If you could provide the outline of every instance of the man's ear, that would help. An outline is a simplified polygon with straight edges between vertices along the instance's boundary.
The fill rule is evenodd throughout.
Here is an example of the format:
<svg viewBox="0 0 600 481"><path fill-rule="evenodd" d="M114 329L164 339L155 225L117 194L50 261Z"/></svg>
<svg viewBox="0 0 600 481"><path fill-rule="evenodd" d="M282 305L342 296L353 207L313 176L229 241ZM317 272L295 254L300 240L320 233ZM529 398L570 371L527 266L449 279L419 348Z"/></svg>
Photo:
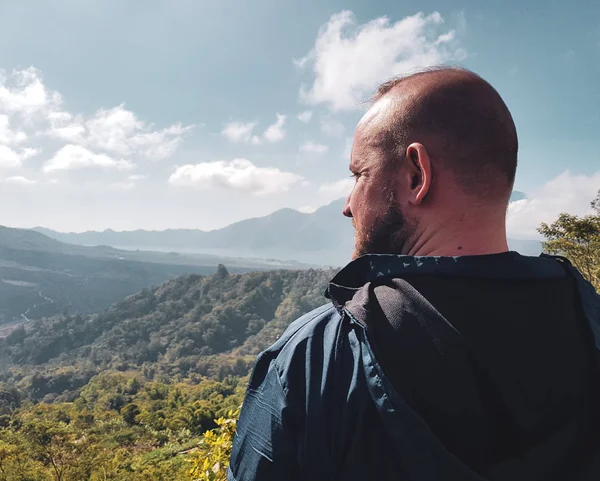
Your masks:
<svg viewBox="0 0 600 481"><path fill-rule="evenodd" d="M430 157L425 147L419 143L412 143L407 147L406 154L406 164L409 177L409 189L408 201L415 205L421 204L427 195L429 191L432 179L432 170Z"/></svg>

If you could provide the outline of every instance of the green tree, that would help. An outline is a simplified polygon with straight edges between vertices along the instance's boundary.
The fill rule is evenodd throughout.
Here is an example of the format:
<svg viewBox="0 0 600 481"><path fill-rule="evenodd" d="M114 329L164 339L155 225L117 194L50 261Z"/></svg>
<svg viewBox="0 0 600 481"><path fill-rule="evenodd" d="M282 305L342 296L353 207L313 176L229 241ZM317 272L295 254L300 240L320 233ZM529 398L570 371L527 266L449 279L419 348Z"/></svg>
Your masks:
<svg viewBox="0 0 600 481"><path fill-rule="evenodd" d="M132 425L137 423L136 418L141 412L137 404L133 403L124 406L121 410L121 414L123 419L127 424Z"/></svg>
<svg viewBox="0 0 600 481"><path fill-rule="evenodd" d="M68 473L80 463L80 455L85 452L85 443L75 438L73 430L62 422L53 422L46 420L31 419L24 424L22 430L29 447L29 453L33 459L41 463L51 471L53 481L65 481L69 479Z"/></svg>
<svg viewBox="0 0 600 481"><path fill-rule="evenodd" d="M43 465L32 458L28 443L20 433L9 430L3 429L0 432L0 481L21 481L25 480L38 481L46 481L50 479L46 470Z"/></svg>
<svg viewBox="0 0 600 481"><path fill-rule="evenodd" d="M597 196L591 203L594 213L586 216L579 216L567 213L561 213L558 218L550 225L542 223L538 230L545 238L544 249L547 253L562 255L568 258L589 282L594 286L596 290L600 290L600 189Z"/></svg>

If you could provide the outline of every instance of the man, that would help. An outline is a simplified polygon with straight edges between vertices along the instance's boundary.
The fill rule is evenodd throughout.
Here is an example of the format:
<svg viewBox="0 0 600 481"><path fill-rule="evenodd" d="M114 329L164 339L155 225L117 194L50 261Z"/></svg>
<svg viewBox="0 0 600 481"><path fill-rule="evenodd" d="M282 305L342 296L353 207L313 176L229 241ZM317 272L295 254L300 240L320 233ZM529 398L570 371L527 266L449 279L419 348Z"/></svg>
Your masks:
<svg viewBox="0 0 600 481"><path fill-rule="evenodd" d="M331 302L295 321L275 344L260 355L251 378L235 436L228 477L229 481L306 480L490 480L531 481L600 479L600 378L595 362L596 346L600 346L600 303L594 290L566 260L547 256L527 257L508 251L505 218L517 166L517 134L511 114L498 93L482 78L463 69L437 68L385 83L379 89L370 108L357 126L349 167L357 181L342 213L352 218L356 230L354 260L333 279L326 293Z"/></svg>

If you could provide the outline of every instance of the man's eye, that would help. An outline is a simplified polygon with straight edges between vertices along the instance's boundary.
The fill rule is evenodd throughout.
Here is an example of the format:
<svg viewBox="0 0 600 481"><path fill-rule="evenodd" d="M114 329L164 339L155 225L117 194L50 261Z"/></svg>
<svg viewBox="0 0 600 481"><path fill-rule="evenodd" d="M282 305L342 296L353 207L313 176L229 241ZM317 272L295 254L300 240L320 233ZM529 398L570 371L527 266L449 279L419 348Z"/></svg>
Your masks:
<svg viewBox="0 0 600 481"><path fill-rule="evenodd" d="M352 172L350 176L350 177L355 178L357 179L360 175L359 173Z"/></svg>

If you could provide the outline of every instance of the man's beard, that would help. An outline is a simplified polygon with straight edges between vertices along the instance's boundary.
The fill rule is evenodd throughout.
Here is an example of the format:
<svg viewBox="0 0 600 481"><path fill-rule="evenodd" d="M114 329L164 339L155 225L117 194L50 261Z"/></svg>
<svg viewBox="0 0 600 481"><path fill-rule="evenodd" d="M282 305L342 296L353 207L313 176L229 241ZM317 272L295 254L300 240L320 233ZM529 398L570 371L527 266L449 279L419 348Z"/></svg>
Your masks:
<svg viewBox="0 0 600 481"><path fill-rule="evenodd" d="M416 230L415 223L409 221L395 202L390 202L384 215L377 219L370 226L359 226L353 218L353 225L355 228L355 246L352 258L354 259L367 254L408 254L409 242L412 238Z"/></svg>

